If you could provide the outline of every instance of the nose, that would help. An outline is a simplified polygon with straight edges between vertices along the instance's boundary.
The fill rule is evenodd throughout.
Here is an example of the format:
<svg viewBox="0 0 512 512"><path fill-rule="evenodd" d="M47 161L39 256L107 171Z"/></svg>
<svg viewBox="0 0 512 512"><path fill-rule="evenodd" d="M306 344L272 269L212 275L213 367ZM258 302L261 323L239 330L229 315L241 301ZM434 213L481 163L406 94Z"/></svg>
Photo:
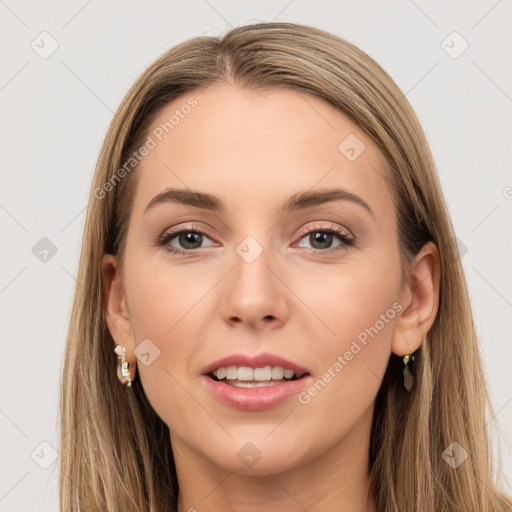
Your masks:
<svg viewBox="0 0 512 512"><path fill-rule="evenodd" d="M286 287L283 283L284 273L276 259L271 257L269 250L263 250L254 258L255 247L251 246L249 241L249 245L240 244L233 259L233 267L227 277L222 298L221 312L225 321L233 325L242 323L251 328L273 329L282 325L286 322L289 310ZM249 247L248 253L243 251ZM251 257L245 257L252 252Z"/></svg>

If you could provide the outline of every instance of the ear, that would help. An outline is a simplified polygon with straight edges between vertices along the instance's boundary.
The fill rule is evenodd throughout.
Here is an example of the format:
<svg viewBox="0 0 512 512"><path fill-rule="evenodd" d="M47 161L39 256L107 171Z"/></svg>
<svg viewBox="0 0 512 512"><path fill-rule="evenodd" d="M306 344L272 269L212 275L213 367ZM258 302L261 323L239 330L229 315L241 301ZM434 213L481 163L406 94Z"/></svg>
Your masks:
<svg viewBox="0 0 512 512"><path fill-rule="evenodd" d="M401 292L400 301L403 308L396 322L391 345L392 352L401 357L411 353L419 348L425 336L435 320L439 304L440 266L438 251L434 243L428 241L419 252L412 263L407 282L405 282Z"/></svg>
<svg viewBox="0 0 512 512"><path fill-rule="evenodd" d="M106 254L103 256L101 268L103 278L107 325L115 343L112 347L113 351L116 344L126 347L127 359L129 363L130 373L130 377L133 381L136 371L136 358L134 354L135 347L125 295L122 277L119 270L118 262L115 256L110 254Z"/></svg>

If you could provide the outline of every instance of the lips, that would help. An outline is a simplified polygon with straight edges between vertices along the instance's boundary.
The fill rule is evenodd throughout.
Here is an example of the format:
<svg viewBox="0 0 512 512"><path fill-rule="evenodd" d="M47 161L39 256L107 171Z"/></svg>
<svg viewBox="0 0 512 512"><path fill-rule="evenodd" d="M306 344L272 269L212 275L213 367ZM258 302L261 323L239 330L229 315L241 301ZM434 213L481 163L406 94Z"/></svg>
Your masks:
<svg viewBox="0 0 512 512"><path fill-rule="evenodd" d="M202 371L202 375L206 375L220 368L234 366L239 367L262 368L270 366L271 367L282 367L286 369L292 370L297 374L310 374L309 370L305 367L278 355L265 352L258 354L252 355L241 353L236 353L213 362L205 367Z"/></svg>
<svg viewBox="0 0 512 512"><path fill-rule="evenodd" d="M252 355L238 353L215 361L205 367L200 380L205 389L218 401L230 407L246 411L261 411L275 407L303 390L312 380L309 370L305 367L278 355L267 353ZM263 371L268 379L269 367L274 371L278 366L280 374L285 368L289 373L294 372L293 378L268 381L261 381L262 376L258 375L260 382L249 382L245 379L233 381L228 378L220 381L215 377L218 369L223 371L234 367L241 369L244 374L252 369L259 369Z"/></svg>
<svg viewBox="0 0 512 512"><path fill-rule="evenodd" d="M312 381L312 376L308 374L296 380L280 382L270 386L250 388L236 387L231 386L222 382L218 382L203 374L200 379L201 384L210 395L225 406L243 411L261 411L271 409L286 401L304 390Z"/></svg>

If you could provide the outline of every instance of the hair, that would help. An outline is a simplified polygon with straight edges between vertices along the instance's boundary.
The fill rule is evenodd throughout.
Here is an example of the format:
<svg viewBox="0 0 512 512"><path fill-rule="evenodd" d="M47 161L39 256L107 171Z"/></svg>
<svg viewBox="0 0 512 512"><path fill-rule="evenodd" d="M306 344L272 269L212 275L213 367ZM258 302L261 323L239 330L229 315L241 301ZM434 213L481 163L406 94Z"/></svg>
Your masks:
<svg viewBox="0 0 512 512"><path fill-rule="evenodd" d="M60 511L122 511L160 512L177 509L178 484L168 428L149 403L137 373L130 389L121 386L116 374L115 344L106 323L106 298L100 263L104 254L116 254L121 268L137 179L136 168L120 175L119 170L143 143L156 116L170 103L216 84L227 83L255 91L282 88L310 94L323 99L359 126L378 147L386 162L385 173L396 209L399 249L405 273L423 245L431 240L438 248L441 271L438 313L414 359L415 384L411 394L403 389L400 358L392 353L375 404L370 443L370 482L379 512L403 511L440 512L467 511L510 512L512 499L499 490L498 475L494 475L487 414L495 415L486 386L467 287L454 232L427 140L412 107L391 77L365 52L343 39L311 26L288 23L257 23L237 27L219 37L196 37L167 50L136 79L113 117L101 149L91 187L61 380L60 413ZM443 460L443 451L455 441L469 454L468 459L454 470Z"/></svg>

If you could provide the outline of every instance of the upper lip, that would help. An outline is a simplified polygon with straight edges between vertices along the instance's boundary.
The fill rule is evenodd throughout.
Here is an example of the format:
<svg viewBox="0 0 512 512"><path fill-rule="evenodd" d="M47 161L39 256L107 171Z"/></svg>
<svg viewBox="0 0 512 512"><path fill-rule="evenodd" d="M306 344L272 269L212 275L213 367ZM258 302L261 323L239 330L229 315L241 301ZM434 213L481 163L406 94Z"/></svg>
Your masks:
<svg viewBox="0 0 512 512"><path fill-rule="evenodd" d="M236 353L215 361L208 365L203 370L203 374L207 374L222 367L236 366L238 367L242 366L254 368L261 368L269 366L275 367L277 366L292 370L297 374L302 374L309 373L308 369L283 357L270 353L265 352L252 355L241 353Z"/></svg>

